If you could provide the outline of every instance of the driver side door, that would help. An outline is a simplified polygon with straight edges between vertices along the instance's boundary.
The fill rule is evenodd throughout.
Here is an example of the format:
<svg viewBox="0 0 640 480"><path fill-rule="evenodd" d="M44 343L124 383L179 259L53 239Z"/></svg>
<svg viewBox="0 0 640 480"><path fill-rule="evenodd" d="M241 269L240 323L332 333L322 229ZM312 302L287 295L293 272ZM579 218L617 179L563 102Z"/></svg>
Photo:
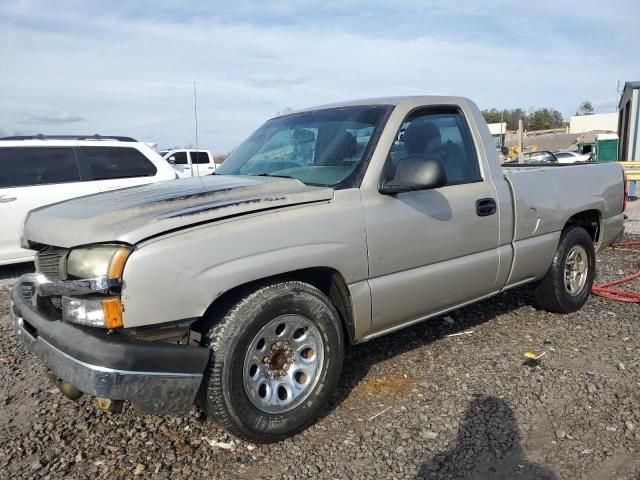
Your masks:
<svg viewBox="0 0 640 480"><path fill-rule="evenodd" d="M402 168L401 157L419 155L438 158L444 166L448 179L446 185L438 188L387 195L379 193L363 198L369 259L370 277L369 281L372 299L372 333L380 332L408 322L416 321L485 296L499 290L497 278L499 264L498 243L499 222L495 189L489 178L483 176L472 135L463 113L456 108L420 111L407 117L396 137L396 141L389 154L385 171Z"/></svg>
<svg viewBox="0 0 640 480"><path fill-rule="evenodd" d="M176 171L179 178L188 178L193 176L192 171L192 166L190 162L186 151L176 151L171 154L167 159L167 160L173 167Z"/></svg>

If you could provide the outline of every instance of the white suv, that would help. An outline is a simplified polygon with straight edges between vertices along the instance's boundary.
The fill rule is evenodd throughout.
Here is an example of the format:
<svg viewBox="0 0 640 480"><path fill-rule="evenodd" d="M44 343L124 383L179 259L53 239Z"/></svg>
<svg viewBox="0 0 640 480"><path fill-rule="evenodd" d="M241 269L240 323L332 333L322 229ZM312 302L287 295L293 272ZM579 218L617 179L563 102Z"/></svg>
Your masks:
<svg viewBox="0 0 640 480"><path fill-rule="evenodd" d="M180 149L173 149L169 150L163 150L159 152L162 157L170 163L176 171L180 178L209 175L215 172L216 166L213 159L212 153L208 150Z"/></svg>
<svg viewBox="0 0 640 480"><path fill-rule="evenodd" d="M36 136L5 137L0 139L0 216L1 220L0 239L0 265L33 260L34 252L20 248L20 238L22 226L27 213L35 208L76 197L104 191L177 178L175 170L150 147L129 137L77 136Z"/></svg>

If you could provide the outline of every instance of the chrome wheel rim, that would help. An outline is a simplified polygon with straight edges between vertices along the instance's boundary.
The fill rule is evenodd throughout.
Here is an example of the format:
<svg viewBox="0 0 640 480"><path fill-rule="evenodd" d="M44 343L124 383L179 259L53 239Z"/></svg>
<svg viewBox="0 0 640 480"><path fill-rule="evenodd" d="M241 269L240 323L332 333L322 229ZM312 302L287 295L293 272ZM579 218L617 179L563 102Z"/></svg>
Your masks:
<svg viewBox="0 0 640 480"><path fill-rule="evenodd" d="M570 295L575 296L581 293L586 283L588 275L588 258L586 250L581 245L574 245L567 255L565 262L564 277L565 289Z"/></svg>
<svg viewBox="0 0 640 480"><path fill-rule="evenodd" d="M243 367L243 379L244 387L249 399L254 406L265 413L278 414L292 410L303 402L311 393L316 385L324 363L324 344L319 330L313 322L305 317L297 314L286 314L278 317L268 322L253 339L245 355Z"/></svg>

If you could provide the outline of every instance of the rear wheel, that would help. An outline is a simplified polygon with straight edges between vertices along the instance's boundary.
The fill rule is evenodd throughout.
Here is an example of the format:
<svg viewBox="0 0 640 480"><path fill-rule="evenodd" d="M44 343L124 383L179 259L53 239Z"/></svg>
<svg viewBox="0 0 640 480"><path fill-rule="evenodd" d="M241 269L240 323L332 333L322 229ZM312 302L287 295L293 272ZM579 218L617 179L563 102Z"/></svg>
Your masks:
<svg viewBox="0 0 640 480"><path fill-rule="evenodd" d="M332 303L321 291L306 283L291 281L269 284L256 289L228 308L207 333L206 338L212 353L200 394L200 402L208 414L230 432L243 439L258 442L277 441L300 431L313 422L335 387L341 372L344 348L344 337L338 314Z"/></svg>
<svg viewBox="0 0 640 480"><path fill-rule="evenodd" d="M569 313L579 310L586 302L590 294L595 274L595 251L593 242L587 231L580 227L568 227L563 232L551 265L545 276L536 288L536 296L538 304L545 310L557 313Z"/></svg>

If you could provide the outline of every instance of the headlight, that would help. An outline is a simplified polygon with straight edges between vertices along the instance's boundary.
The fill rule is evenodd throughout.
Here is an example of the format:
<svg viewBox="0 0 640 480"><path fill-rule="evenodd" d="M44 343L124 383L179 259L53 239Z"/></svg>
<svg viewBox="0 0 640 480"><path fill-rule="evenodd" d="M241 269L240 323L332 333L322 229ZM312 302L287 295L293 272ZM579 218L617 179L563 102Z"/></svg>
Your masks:
<svg viewBox="0 0 640 480"><path fill-rule="evenodd" d="M118 328L123 326L122 311L122 306L119 297L76 297L62 296L62 316L63 320L80 324L111 329Z"/></svg>
<svg viewBox="0 0 640 480"><path fill-rule="evenodd" d="M120 246L108 245L100 245L71 250L68 256L66 268L66 275L81 279L89 279L101 277L105 277L110 280L121 278L125 262L131 252L130 248Z"/></svg>

